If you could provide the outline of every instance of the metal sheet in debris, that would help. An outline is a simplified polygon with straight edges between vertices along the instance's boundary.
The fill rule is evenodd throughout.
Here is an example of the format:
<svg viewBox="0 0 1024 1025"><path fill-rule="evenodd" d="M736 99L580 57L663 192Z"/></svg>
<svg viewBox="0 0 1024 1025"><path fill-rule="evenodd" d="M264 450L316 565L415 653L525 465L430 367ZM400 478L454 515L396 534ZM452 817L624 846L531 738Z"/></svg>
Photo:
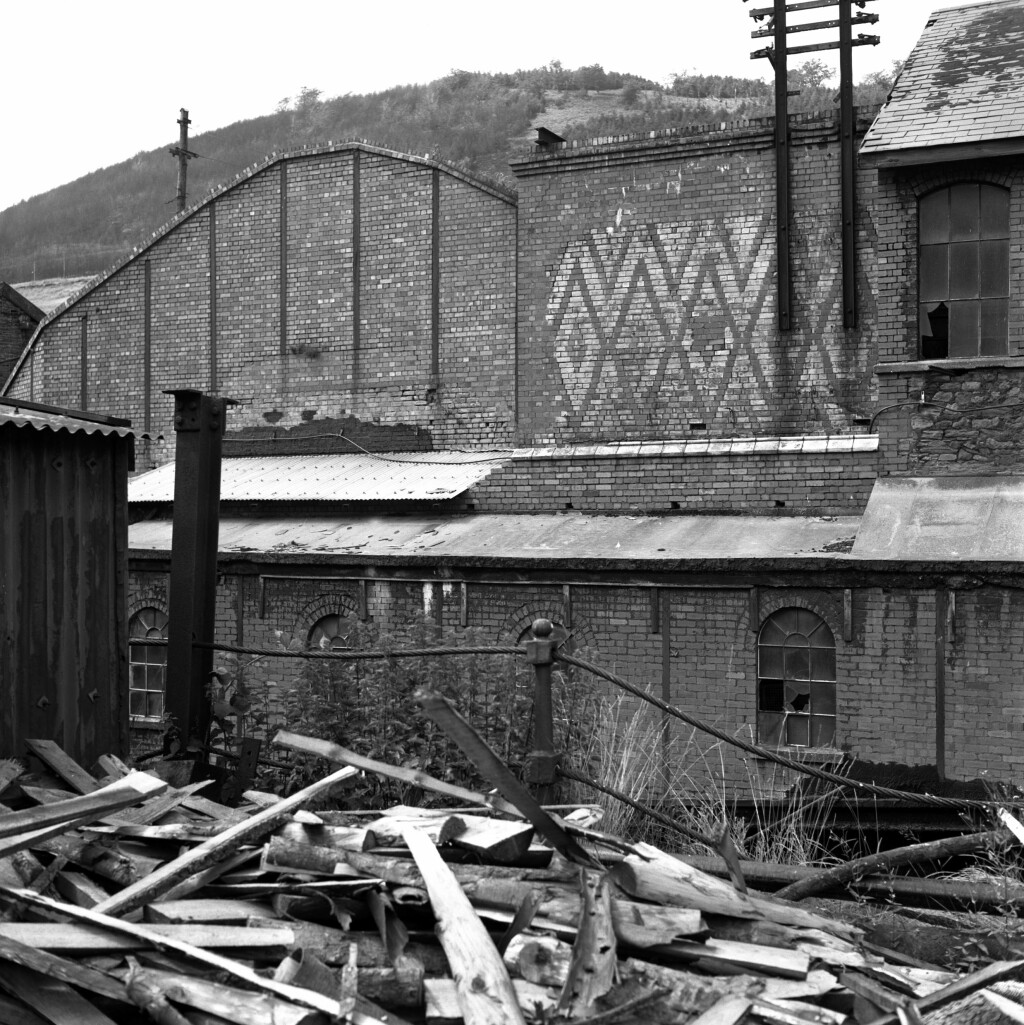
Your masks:
<svg viewBox="0 0 1024 1025"><path fill-rule="evenodd" d="M221 501L350 501L443 500L459 495L507 460L503 456L482 457L480 453L428 452L424 453L380 454L354 454L228 457L222 460ZM174 463L169 463L129 481L129 502L171 502L174 490Z"/></svg>
<svg viewBox="0 0 1024 1025"><path fill-rule="evenodd" d="M578 565L593 560L659 561L685 559L748 559L820 555L841 550L851 542L860 519L856 517L829 518L716 516L638 517L620 516L484 514L443 519L373 517L345 519L222 519L218 547L224 553L359 555L367 558L428 555L447 560L470 558L514 559L537 562L570 560ZM136 550L169 550L171 537L171 521L143 521L130 526L130 547Z"/></svg>
<svg viewBox="0 0 1024 1025"><path fill-rule="evenodd" d="M852 551L853 557L870 559L1003 561L1024 561L1024 477L986 477L887 478L876 481Z"/></svg>

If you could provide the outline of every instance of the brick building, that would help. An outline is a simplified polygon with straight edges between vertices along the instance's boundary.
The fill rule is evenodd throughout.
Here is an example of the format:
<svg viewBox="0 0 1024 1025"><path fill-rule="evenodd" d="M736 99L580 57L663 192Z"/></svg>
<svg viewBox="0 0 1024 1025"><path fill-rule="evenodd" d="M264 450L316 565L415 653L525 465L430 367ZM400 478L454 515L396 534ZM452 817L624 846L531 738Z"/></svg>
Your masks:
<svg viewBox="0 0 1024 1025"><path fill-rule="evenodd" d="M426 612L442 626L477 627L491 639L515 642L538 615L554 619L589 656L730 733L819 762L905 763L941 779L1014 778L1022 762L1024 534L1020 531L1024 344L1024 0L1000 0L935 14L883 109L860 114L856 222L858 327L843 327L838 120L832 113L791 118L793 328L777 328L773 125L770 121L538 148L515 162L518 197L441 165L354 145L276 158L178 219L133 258L42 325L7 392L71 404L95 403L168 435L149 461L166 462L170 444L167 387L200 387L237 398L225 447L218 632L225 642L262 645L286 636L344 638L351 623ZM134 482L133 621L157 632L165 625L171 471ZM774 766L676 731L678 757L713 758L716 776L735 792L775 780Z"/></svg>
<svg viewBox="0 0 1024 1025"><path fill-rule="evenodd" d="M4 282L0 282L0 378L7 379L39 324L44 319L44 313L18 291Z"/></svg>

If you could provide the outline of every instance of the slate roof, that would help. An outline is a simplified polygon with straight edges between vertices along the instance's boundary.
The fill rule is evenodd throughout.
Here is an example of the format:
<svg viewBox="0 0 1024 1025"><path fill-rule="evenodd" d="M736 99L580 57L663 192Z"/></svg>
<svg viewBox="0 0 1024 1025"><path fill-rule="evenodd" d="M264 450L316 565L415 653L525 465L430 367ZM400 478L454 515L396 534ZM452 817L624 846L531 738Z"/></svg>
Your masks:
<svg viewBox="0 0 1024 1025"><path fill-rule="evenodd" d="M934 12L895 85L890 98L867 133L860 151L862 163L873 165L920 163L974 156L969 148L987 143L984 154L1024 152L1024 0L995 0L989 3L945 9Z"/></svg>

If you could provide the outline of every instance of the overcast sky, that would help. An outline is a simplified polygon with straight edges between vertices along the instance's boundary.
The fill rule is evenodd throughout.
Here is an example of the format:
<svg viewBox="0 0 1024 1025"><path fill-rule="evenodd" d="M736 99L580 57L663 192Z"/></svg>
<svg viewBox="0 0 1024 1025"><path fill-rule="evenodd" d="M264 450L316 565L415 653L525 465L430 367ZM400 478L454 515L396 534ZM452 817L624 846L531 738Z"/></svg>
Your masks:
<svg viewBox="0 0 1024 1025"><path fill-rule="evenodd" d="M297 95L304 86L320 89L324 97L380 91L394 85L431 81L456 68L474 71L505 71L542 66L556 59L569 68L594 64L664 82L677 72L769 77L769 64L748 56L764 42L751 40L751 8L771 6L771 0L653 0L637 3L603 0L519 0L497 3L484 0L399 0L354 3L350 0L298 0L285 4L254 0L181 0L167 5L121 0L50 0L46 3L8 3L3 14L4 54L0 64L5 156L0 174L0 210L100 168L177 141L179 108L189 109L192 136L273 111L283 98ZM869 0L866 9L881 16L878 24L854 30L882 36L882 45L858 47L853 54L855 79L906 58L933 9L965 5L939 0ZM816 9L798 16L802 22L836 15Z"/></svg>

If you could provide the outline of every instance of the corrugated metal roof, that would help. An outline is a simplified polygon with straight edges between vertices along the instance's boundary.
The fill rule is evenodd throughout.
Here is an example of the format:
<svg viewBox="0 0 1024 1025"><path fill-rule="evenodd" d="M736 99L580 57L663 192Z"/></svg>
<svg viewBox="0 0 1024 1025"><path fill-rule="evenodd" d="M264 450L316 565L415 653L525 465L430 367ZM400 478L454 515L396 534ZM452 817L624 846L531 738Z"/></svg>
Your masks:
<svg viewBox="0 0 1024 1025"><path fill-rule="evenodd" d="M878 480L873 489L852 552L856 558L909 560L928 559L984 561L1024 561L1024 477L1000 477L891 478Z"/></svg>
<svg viewBox="0 0 1024 1025"><path fill-rule="evenodd" d="M24 409L15 406L0 406L0 425L10 425L16 427L31 427L39 430L66 431L70 433L80 432L91 435L98 434L105 436L115 435L122 438L139 436L131 427L116 426L91 420L81 419L75 416L41 412Z"/></svg>
<svg viewBox="0 0 1024 1025"><path fill-rule="evenodd" d="M446 452L391 454L339 454L239 457L227 457L222 460L221 501L381 501L450 499L460 494L509 460L511 454L491 454ZM171 502L174 494L174 463L169 463L129 481L129 502Z"/></svg>
<svg viewBox="0 0 1024 1025"><path fill-rule="evenodd" d="M883 107L866 135L860 151L862 156L922 148L1019 139L1024 137L1024 0L997 0L991 3L935 11L900 75L888 103Z"/></svg>
<svg viewBox="0 0 1024 1025"><path fill-rule="evenodd" d="M849 545L856 531L860 517L822 517L685 516L661 517L598 516L579 514L483 514L448 518L395 517L280 519L222 519L219 532L219 549L222 553L353 555L368 558L428 555L443 561L471 558L521 559L536 562L567 560L577 566L592 560L664 561L678 559L776 558L830 553ZM172 522L147 520L131 525L128 545L135 550L170 551Z"/></svg>

